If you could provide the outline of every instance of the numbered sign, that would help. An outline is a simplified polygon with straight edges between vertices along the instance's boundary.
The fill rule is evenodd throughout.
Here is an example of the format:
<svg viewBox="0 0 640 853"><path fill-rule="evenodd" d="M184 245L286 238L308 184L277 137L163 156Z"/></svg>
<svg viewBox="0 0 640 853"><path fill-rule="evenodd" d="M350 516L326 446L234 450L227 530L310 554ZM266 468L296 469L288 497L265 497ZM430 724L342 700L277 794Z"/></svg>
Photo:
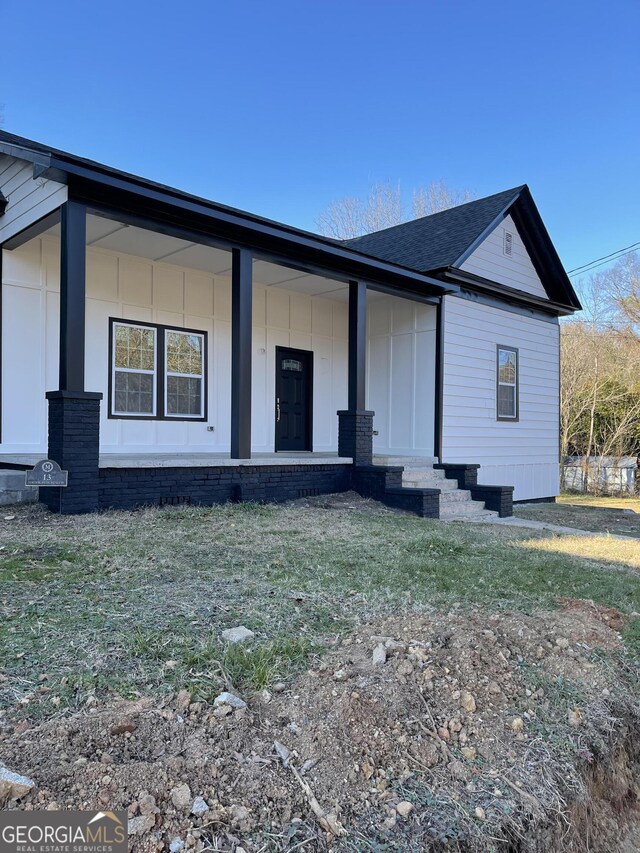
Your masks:
<svg viewBox="0 0 640 853"><path fill-rule="evenodd" d="M25 486L48 487L66 487L68 484L68 472L61 469L57 462L47 459L38 462L31 471L27 471L25 477Z"/></svg>

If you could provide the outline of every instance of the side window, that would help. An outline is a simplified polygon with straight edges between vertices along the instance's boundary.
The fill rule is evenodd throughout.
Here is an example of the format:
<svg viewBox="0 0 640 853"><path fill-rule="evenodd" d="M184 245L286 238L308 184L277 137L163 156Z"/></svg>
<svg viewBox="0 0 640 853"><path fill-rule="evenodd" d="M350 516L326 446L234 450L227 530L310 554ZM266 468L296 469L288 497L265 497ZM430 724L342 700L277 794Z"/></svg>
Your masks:
<svg viewBox="0 0 640 853"><path fill-rule="evenodd" d="M519 414L519 354L516 348L498 345L497 350L497 380L496 384L497 392L496 408L498 420L518 420Z"/></svg>

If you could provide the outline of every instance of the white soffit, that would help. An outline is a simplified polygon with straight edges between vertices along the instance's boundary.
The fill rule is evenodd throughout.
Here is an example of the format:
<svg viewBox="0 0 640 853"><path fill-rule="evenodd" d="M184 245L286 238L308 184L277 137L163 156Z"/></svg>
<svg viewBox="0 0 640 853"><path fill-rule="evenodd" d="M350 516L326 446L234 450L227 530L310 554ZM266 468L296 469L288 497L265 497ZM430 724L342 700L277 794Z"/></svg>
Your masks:
<svg viewBox="0 0 640 853"><path fill-rule="evenodd" d="M165 263L199 270L212 274L221 274L226 273L230 274L232 262L231 252L198 244L186 244L186 246L174 252L168 246L163 254L154 259Z"/></svg>

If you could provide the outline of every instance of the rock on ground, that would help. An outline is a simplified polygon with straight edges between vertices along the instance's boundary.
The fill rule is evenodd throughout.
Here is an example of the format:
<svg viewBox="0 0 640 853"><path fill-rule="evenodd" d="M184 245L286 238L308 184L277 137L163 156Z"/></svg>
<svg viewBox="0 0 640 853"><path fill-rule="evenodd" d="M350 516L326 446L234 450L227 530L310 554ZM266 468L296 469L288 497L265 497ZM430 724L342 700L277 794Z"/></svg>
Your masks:
<svg viewBox="0 0 640 853"><path fill-rule="evenodd" d="M23 797L29 793L35 786L35 782L29 778L16 773L12 771L0 764L0 807L10 800Z"/></svg>
<svg viewBox="0 0 640 853"><path fill-rule="evenodd" d="M224 630L221 634L222 640L228 643L234 643L245 642L253 639L255 635L254 632L244 626L238 626L236 627Z"/></svg>
<svg viewBox="0 0 640 853"><path fill-rule="evenodd" d="M237 709L243 709L247 707L247 703L243 699L236 695L226 691L224 691L215 698L214 703L214 707L218 707L222 705L228 705L232 708Z"/></svg>

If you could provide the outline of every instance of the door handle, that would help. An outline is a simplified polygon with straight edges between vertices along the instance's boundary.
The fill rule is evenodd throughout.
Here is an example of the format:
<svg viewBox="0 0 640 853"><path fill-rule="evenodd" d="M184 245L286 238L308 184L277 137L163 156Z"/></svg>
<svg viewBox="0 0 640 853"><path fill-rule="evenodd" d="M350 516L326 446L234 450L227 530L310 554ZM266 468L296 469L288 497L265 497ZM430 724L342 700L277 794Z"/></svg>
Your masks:
<svg viewBox="0 0 640 853"><path fill-rule="evenodd" d="M277 417L277 422L279 423L281 418L280 403L280 401L278 397L276 401Z"/></svg>

